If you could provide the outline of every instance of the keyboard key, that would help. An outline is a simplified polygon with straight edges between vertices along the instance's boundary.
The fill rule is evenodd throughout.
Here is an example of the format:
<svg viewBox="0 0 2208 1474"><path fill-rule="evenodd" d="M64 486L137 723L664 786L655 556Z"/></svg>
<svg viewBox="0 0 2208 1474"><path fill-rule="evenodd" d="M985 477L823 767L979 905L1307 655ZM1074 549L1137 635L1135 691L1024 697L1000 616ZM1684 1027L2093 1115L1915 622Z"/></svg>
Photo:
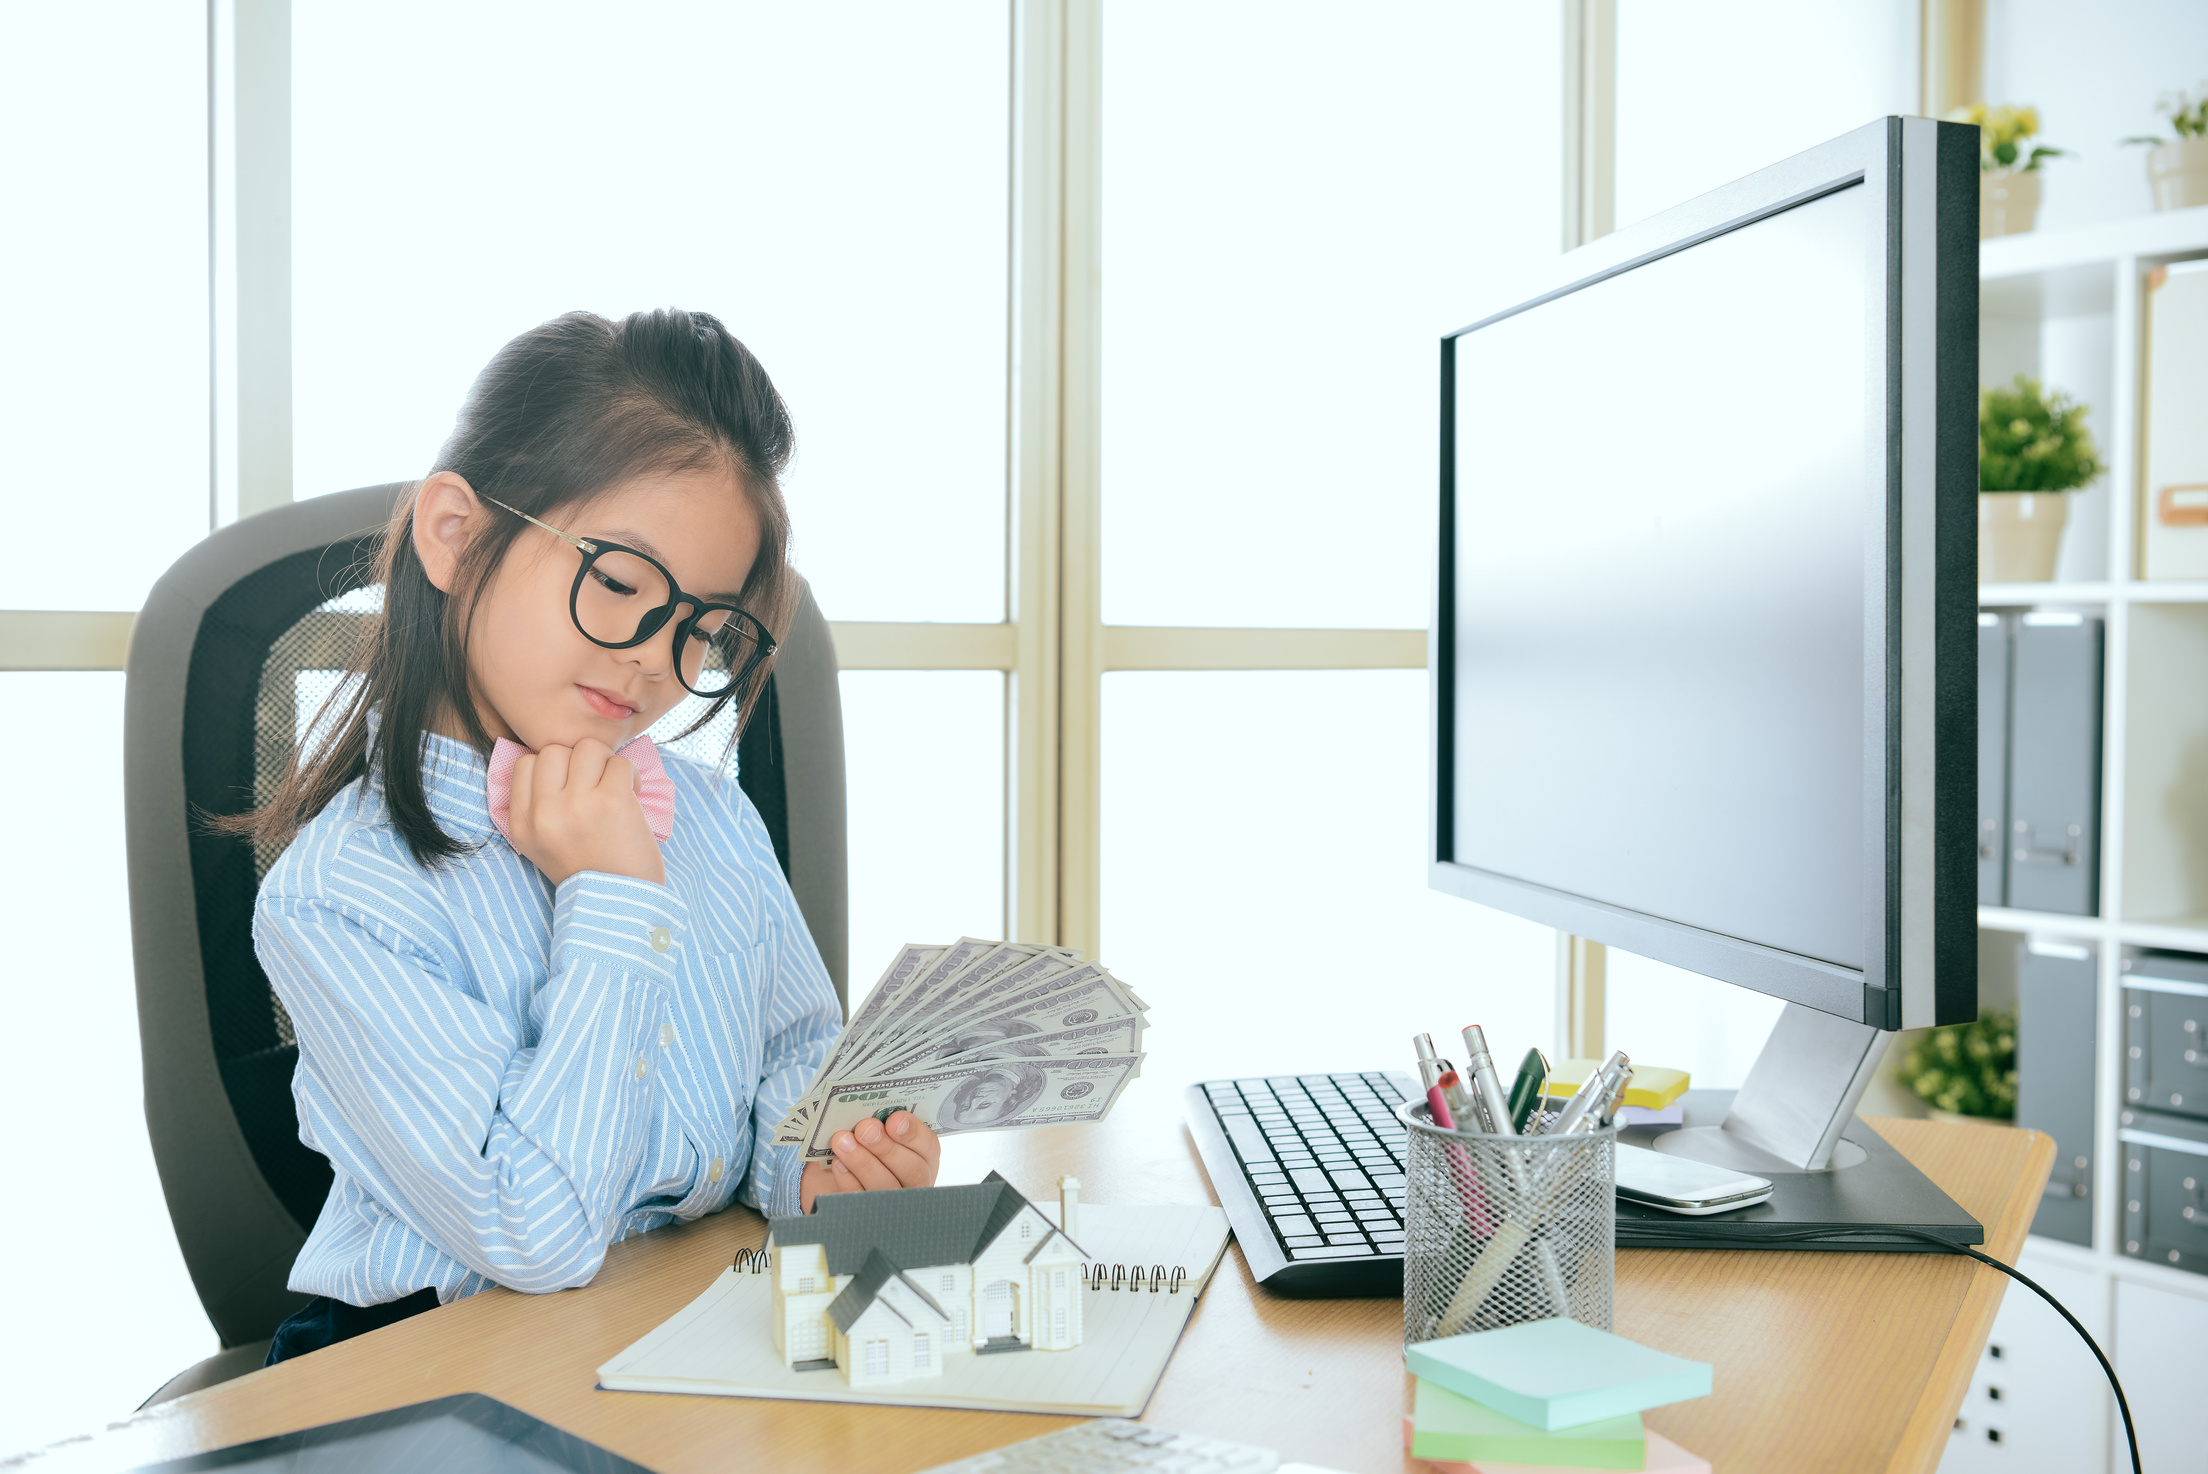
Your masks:
<svg viewBox="0 0 2208 1474"><path fill-rule="evenodd" d="M1364 1174L1346 1166L1329 1168L1329 1174L1336 1185L1346 1192L1364 1189L1368 1186L1368 1181Z"/></svg>
<svg viewBox="0 0 2208 1474"><path fill-rule="evenodd" d="M1314 1234L1289 1237L1284 1237L1284 1242L1290 1249L1309 1247L1319 1245L1324 1241L1321 1236Z"/></svg>
<svg viewBox="0 0 2208 1474"><path fill-rule="evenodd" d="M1288 1175L1298 1187L1307 1193L1316 1192L1332 1195L1331 1181L1326 1173L1315 1168L1290 1169Z"/></svg>
<svg viewBox="0 0 2208 1474"><path fill-rule="evenodd" d="M1275 1229L1284 1237L1299 1235L1309 1235L1318 1231L1310 1216L1295 1214L1276 1214L1273 1218Z"/></svg>
<svg viewBox="0 0 2208 1474"><path fill-rule="evenodd" d="M1255 1166L1262 1164L1269 1167L1272 1163L1273 1153L1265 1134L1247 1117L1225 1117L1222 1122L1228 1135L1245 1162Z"/></svg>
<svg viewBox="0 0 2208 1474"><path fill-rule="evenodd" d="M1344 1258L1363 1255L1367 1252L1362 1245L1354 1247L1341 1246L1297 1247L1289 1251L1292 1259Z"/></svg>
<svg viewBox="0 0 2208 1474"><path fill-rule="evenodd" d="M1331 1246L1350 1246L1361 1247L1365 1246L1366 1241L1361 1234L1351 1233L1343 1234L1339 1233L1327 1234L1327 1243Z"/></svg>

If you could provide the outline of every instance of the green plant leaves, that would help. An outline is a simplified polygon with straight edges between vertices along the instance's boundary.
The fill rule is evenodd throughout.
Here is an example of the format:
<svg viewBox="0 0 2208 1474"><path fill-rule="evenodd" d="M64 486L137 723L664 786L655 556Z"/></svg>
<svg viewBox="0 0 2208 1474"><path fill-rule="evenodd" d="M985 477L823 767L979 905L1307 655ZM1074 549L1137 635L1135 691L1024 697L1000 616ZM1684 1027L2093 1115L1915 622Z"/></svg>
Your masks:
<svg viewBox="0 0 2208 1474"><path fill-rule="evenodd" d="M2048 393L2039 382L2019 373L2010 385L1983 390L1979 426L1979 483L1981 492L2060 492L2086 486L2103 472L2095 441L2085 424L2086 408L2061 392Z"/></svg>
<svg viewBox="0 0 2208 1474"><path fill-rule="evenodd" d="M1899 1078L1932 1107L1955 1114L2004 1119L2014 1118L2017 1082L2016 1059L2017 1018L2013 1011L1987 1010L1973 1023L1936 1027L1910 1041L1898 1068Z"/></svg>

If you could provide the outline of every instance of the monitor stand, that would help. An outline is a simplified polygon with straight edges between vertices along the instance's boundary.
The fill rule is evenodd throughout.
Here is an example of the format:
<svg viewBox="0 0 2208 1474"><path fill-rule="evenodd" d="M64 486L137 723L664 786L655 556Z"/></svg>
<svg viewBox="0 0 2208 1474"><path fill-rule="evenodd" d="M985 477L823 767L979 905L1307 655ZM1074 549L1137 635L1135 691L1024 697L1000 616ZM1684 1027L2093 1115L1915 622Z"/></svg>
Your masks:
<svg viewBox="0 0 2208 1474"><path fill-rule="evenodd" d="M1618 1199L1615 1240L1619 1247L1688 1247L1939 1252L1932 1243L1883 1230L1893 1225L1922 1229L1957 1244L1982 1244L1982 1227L1854 1114L1892 1035L1790 1002L1739 1091L1690 1091L1681 1097L1683 1123L1628 1126L1619 1132L1619 1141L1767 1177L1775 1188L1768 1202L1732 1212L1698 1217L1673 1214ZM1811 1231L1840 1237L1809 1239Z"/></svg>

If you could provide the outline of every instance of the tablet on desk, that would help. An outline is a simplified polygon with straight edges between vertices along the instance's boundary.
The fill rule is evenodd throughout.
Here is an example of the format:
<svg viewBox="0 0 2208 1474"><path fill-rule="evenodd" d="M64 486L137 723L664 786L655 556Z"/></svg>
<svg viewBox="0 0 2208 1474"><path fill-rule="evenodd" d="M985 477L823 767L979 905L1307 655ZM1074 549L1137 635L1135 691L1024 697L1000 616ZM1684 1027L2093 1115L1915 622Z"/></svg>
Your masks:
<svg viewBox="0 0 2208 1474"><path fill-rule="evenodd" d="M143 1467L137 1474L182 1474L186 1471L222 1469L306 1474L367 1469L403 1469L433 1474L651 1474L646 1468L490 1397L470 1392Z"/></svg>

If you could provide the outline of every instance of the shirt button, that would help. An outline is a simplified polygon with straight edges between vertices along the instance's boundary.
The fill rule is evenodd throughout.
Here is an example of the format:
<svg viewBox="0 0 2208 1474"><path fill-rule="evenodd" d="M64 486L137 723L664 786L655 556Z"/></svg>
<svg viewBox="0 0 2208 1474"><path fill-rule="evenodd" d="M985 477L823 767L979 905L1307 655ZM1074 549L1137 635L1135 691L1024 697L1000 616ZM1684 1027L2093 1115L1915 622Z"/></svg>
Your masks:
<svg viewBox="0 0 2208 1474"><path fill-rule="evenodd" d="M708 1180L712 1183L717 1183L722 1179L724 1168L723 1158L715 1157L709 1165Z"/></svg>
<svg viewBox="0 0 2208 1474"><path fill-rule="evenodd" d="M634 1073L637 1080L642 1081L647 1077L649 1068L647 1061L640 1056L635 1062Z"/></svg>
<svg viewBox="0 0 2208 1474"><path fill-rule="evenodd" d="M670 1022L663 1022L659 1034L659 1042L662 1047L671 1046L675 1038L675 1030Z"/></svg>
<svg viewBox="0 0 2208 1474"><path fill-rule="evenodd" d="M662 926L653 928L648 935L650 943L655 951L663 954L669 951L672 945L672 937L668 929Z"/></svg>

